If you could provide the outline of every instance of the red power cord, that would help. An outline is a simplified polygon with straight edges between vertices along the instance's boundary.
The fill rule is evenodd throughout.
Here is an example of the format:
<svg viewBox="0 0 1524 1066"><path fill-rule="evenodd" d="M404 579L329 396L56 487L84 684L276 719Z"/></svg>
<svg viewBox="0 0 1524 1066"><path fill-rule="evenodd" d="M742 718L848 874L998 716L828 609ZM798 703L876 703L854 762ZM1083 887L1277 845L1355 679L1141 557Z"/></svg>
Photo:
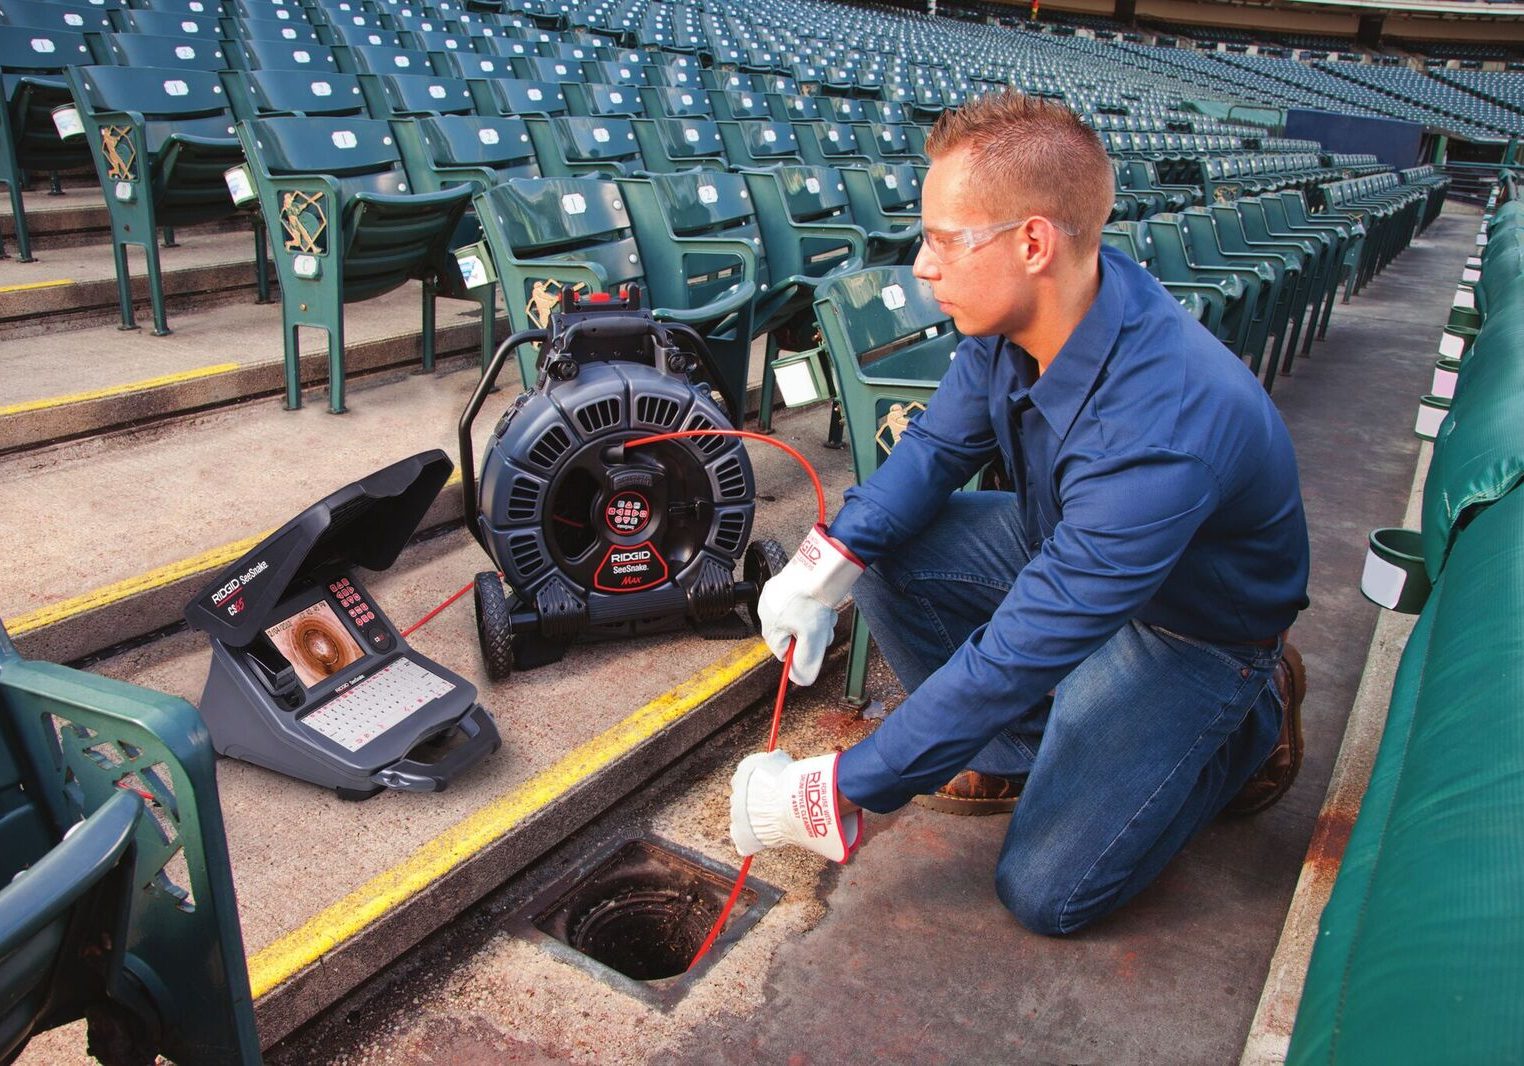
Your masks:
<svg viewBox="0 0 1524 1066"><path fill-rule="evenodd" d="M818 522L824 526L827 516L824 489L817 472L805 457L793 447L767 435L743 430L712 428L708 429L677 431L647 436L624 442L623 447L630 448L677 439L713 436L725 436L759 441L784 451L801 466L811 481L816 497ZM686 969L692 970L709 951L726 925L747 879L753 856L747 856L743 860L732 890L715 923ZM784 658L769 736L765 750L771 752L776 748L795 645L791 638ZM405 638L430 621L443 610L473 588L475 582L467 584L401 634Z"/></svg>

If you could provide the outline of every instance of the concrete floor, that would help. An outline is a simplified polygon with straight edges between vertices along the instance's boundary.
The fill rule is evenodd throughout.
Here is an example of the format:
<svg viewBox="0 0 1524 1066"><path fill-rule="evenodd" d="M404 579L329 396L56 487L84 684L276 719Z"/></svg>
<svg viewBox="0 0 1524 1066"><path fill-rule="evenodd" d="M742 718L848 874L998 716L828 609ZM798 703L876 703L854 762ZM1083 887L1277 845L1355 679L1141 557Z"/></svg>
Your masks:
<svg viewBox="0 0 1524 1066"><path fill-rule="evenodd" d="M1243 1045L1361 675L1377 612L1357 591L1366 530L1401 520L1419 447L1410 432L1454 286L1476 227L1476 212L1451 204L1433 228L1350 305L1337 307L1328 338L1274 390L1297 444L1313 537L1312 605L1292 635L1308 662L1307 760L1296 789L1259 818L1210 826L1150 890L1115 917L1076 937L1050 941L1024 933L998 905L989 878L1005 819L955 819L914 808L871 821L869 842L848 868L830 868L802 853L762 855L752 873L783 891L783 899L670 1010L654 1009L503 924L548 881L613 840L648 830L723 865L734 861L725 832L729 770L766 735L757 711L682 762L677 756L769 688L758 669L727 689L730 709L703 717L665 748L641 750L558 797L534 849L489 851L466 880L419 893L404 921L380 927L400 939L389 954L372 943L324 957L328 977L300 977L273 988L260 1005L262 1027L284 1034L302 1018L301 997L322 999L432 930L427 910L449 914L509 878L485 904L270 1054L273 1062L804 1061L1234 1062ZM267 973L268 949L379 882L470 814L490 807L573 746L695 673L752 653L756 647L651 639L578 651L564 665L481 690L504 732L505 750L442 797L389 795L356 806L237 762L218 766L252 968ZM481 568L480 551L459 532L420 544L374 586L377 599L405 624ZM205 672L206 650L183 634L122 654L95 668L195 699ZM788 711L783 746L801 755L849 744L872 727L843 712L830 676ZM811 508L793 472L758 452L759 534L796 541ZM479 673L469 608L461 606L420 634L418 646L471 677ZM814 447L824 423L818 410L786 419L780 431L827 469L833 501L849 476L845 454ZM77 525L48 535L88 544L105 566L138 546L110 542L114 510L87 505ZM67 1030L33 1042L21 1063L79 1061ZM449 376L411 393L395 414L413 440L409 418L437 426L422 396ZM146 551L175 533L155 531L151 505L132 524ZM303 476L275 493L293 512L315 495ZM282 515L240 514L227 539L257 532ZM880 668L872 692L893 706L897 689ZM299 438L308 416L284 417L282 437ZM551 858L513 878L534 856L561 841ZM4 588L31 583L24 559ZM229 443L245 462L264 442ZM112 447L101 443L87 462L109 462ZM152 486L153 466L127 475ZM411 449L379 453L375 467Z"/></svg>
<svg viewBox="0 0 1524 1066"><path fill-rule="evenodd" d="M1427 390L1439 334L1478 220L1474 211L1450 204L1442 218L1351 305L1337 307L1328 337L1274 392L1296 441L1313 539L1312 604L1292 633L1308 666L1307 757L1298 784L1278 806L1251 820L1221 821L1204 831L1152 887L1120 913L1079 935L1059 940L1026 934L999 906L990 881L1005 819L963 819L911 808L870 821L868 842L848 867L833 867L798 852L764 853L752 876L783 890L783 898L670 1011L648 1006L584 965L570 965L516 925L522 909L548 881L619 839L650 833L721 863L735 863L725 833L729 774L739 756L761 746L766 721L760 708L546 861L315 1025L272 1052L270 1061L387 1064L446 1062L902 1062L1229 1063L1239 1059L1362 674L1378 611L1357 592L1367 530L1403 520L1420 446L1410 431L1418 397ZM834 699L840 677L830 675L788 710L782 746L799 756L849 744L872 727L846 716ZM872 687L893 706L897 689L879 668Z"/></svg>

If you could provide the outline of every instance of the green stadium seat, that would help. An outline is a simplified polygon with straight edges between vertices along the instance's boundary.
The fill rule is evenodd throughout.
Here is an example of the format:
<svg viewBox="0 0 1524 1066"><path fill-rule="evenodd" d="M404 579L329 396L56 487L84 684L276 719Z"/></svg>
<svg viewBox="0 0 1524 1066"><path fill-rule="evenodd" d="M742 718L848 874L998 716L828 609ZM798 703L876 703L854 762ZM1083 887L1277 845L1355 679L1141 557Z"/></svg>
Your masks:
<svg viewBox="0 0 1524 1066"><path fill-rule="evenodd" d="M195 709L183 700L55 664L23 660L0 626L0 823L0 1057L9 1062L35 1033L88 1016L92 1036L121 1050L119 1061L154 1061L156 1052L180 1062L259 1063L260 1053L209 736Z"/></svg>
<svg viewBox="0 0 1524 1066"><path fill-rule="evenodd" d="M447 261L447 245L468 205L471 191L468 186L420 194L405 168L390 125L380 119L299 117L245 121L238 126L266 226L280 238L274 255L281 284L287 408L301 406L298 328L317 326L327 333L330 411L344 412L344 304L382 295L413 279L423 280L423 359L426 370L434 366L434 303L442 273L447 283L456 270L453 260Z"/></svg>

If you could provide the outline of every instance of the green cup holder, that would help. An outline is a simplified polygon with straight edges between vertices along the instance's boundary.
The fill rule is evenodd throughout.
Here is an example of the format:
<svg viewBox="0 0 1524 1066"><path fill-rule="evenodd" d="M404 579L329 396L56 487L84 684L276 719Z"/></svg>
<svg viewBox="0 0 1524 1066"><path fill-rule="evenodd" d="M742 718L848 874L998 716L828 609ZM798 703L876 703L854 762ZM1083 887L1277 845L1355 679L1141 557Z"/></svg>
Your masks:
<svg viewBox="0 0 1524 1066"><path fill-rule="evenodd" d="M1481 315L1474 307L1466 308L1453 305L1447 323L1447 329L1458 327L1475 331L1481 325Z"/></svg>
<svg viewBox="0 0 1524 1066"><path fill-rule="evenodd" d="M1423 440L1434 441L1443 422L1451 407L1451 399L1428 393L1421 399L1414 429L1415 435Z"/></svg>
<svg viewBox="0 0 1524 1066"><path fill-rule="evenodd" d="M1368 549L1361 581L1361 592L1365 597L1383 608L1406 614L1416 614L1421 610L1432 589L1423 560L1421 533L1416 530L1388 527L1372 530L1368 537Z"/></svg>

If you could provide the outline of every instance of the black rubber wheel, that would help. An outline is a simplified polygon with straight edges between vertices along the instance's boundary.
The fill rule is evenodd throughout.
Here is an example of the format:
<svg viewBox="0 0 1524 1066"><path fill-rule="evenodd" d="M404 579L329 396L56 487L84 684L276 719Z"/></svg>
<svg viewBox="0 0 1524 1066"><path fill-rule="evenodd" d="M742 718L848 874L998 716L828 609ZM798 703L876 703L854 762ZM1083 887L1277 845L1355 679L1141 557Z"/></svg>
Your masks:
<svg viewBox="0 0 1524 1066"><path fill-rule="evenodd" d="M502 580L494 570L476 574L474 592L478 637L488 678L493 681L502 681L510 677L513 669L513 638L510 609Z"/></svg>
<svg viewBox="0 0 1524 1066"><path fill-rule="evenodd" d="M745 551L743 565L743 578L753 583L759 592L766 582L782 570L788 563L790 557L780 543L771 539L760 539L750 543Z"/></svg>

